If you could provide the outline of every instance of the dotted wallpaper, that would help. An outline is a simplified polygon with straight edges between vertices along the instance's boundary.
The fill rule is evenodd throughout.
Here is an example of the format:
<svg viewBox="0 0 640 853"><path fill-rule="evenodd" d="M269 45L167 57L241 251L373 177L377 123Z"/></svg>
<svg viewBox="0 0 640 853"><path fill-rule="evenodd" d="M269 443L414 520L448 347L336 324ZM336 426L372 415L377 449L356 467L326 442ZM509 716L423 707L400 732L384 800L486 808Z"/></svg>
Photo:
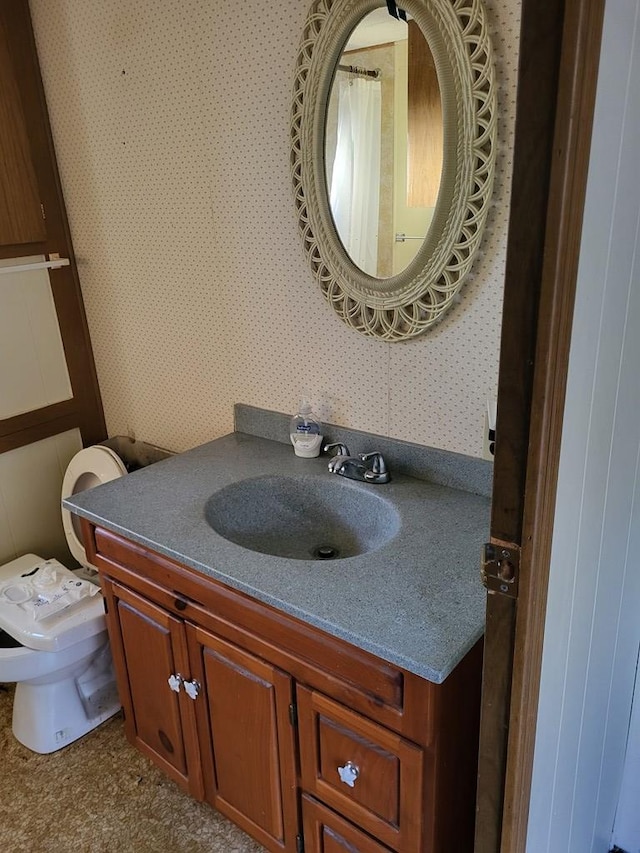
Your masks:
<svg viewBox="0 0 640 853"><path fill-rule="evenodd" d="M480 258L462 292L461 301L436 330L410 342L389 344L368 339L344 326L325 301L309 270L298 233L289 172L289 112L296 56L308 0L247 0L240 4L222 0L100 0L30 0L32 15L60 170L110 435L124 433L173 450L183 450L231 431L234 402L287 412L295 410L299 396L309 396L321 418L350 427L478 456L482 453L485 400L496 393L503 280L508 212L520 10L518 0L489 0L486 5L495 49L499 105L499 150L494 202Z"/></svg>

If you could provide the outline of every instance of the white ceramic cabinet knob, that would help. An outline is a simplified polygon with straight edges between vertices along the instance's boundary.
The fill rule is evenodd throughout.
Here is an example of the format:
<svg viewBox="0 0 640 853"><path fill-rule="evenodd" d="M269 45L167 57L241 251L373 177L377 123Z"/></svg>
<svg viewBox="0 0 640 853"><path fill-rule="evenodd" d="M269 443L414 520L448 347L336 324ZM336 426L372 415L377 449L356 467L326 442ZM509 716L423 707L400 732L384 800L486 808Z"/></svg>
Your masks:
<svg viewBox="0 0 640 853"><path fill-rule="evenodd" d="M183 682L182 676L178 674L172 674L168 679L168 683L171 690L177 693L179 693L181 686Z"/></svg>
<svg viewBox="0 0 640 853"><path fill-rule="evenodd" d="M355 764L348 760L345 765L337 768L339 776L341 781L350 787L354 787L356 781L359 775L359 769Z"/></svg>
<svg viewBox="0 0 640 853"><path fill-rule="evenodd" d="M199 693L200 689L200 683L195 679L191 681L183 681L183 685L186 693L192 700L196 699Z"/></svg>
<svg viewBox="0 0 640 853"><path fill-rule="evenodd" d="M200 685L198 681L194 679L190 681L186 680L179 674L172 674L168 679L168 684L171 690L179 694L181 688L183 688L188 696L194 701L200 693Z"/></svg>

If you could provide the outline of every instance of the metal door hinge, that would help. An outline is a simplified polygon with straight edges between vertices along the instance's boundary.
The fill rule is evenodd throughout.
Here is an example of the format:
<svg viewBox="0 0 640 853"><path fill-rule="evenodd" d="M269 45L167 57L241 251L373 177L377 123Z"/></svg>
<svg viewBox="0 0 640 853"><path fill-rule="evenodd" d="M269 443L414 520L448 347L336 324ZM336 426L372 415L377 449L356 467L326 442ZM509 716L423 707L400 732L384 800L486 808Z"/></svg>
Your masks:
<svg viewBox="0 0 640 853"><path fill-rule="evenodd" d="M43 203L41 203L40 206L41 210L41 214L42 220L46 221L46 215L45 208Z"/></svg>
<svg viewBox="0 0 640 853"><path fill-rule="evenodd" d="M296 853L304 853L304 843L303 836L299 833L296 837Z"/></svg>
<svg viewBox="0 0 640 853"><path fill-rule="evenodd" d="M298 722L297 707L295 703L291 703L289 706L289 716L290 722L293 727L296 727Z"/></svg>
<svg viewBox="0 0 640 853"><path fill-rule="evenodd" d="M520 545L494 540L483 545L481 573L483 583L489 592L501 594L513 598L517 598L520 562Z"/></svg>

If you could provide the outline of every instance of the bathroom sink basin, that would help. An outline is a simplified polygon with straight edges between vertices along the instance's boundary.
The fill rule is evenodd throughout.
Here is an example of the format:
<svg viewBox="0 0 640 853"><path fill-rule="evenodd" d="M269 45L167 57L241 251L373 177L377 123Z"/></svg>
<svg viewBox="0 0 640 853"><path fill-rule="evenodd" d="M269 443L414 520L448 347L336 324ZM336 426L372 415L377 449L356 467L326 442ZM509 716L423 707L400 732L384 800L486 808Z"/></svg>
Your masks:
<svg viewBox="0 0 640 853"><path fill-rule="evenodd" d="M379 549L397 534L400 527L400 517L394 506L376 491L376 487L359 487L329 474L325 477L268 475L239 481L216 492L206 501L205 518L212 529L226 539L250 550L281 557L305 560L324 560L352 557Z"/></svg>

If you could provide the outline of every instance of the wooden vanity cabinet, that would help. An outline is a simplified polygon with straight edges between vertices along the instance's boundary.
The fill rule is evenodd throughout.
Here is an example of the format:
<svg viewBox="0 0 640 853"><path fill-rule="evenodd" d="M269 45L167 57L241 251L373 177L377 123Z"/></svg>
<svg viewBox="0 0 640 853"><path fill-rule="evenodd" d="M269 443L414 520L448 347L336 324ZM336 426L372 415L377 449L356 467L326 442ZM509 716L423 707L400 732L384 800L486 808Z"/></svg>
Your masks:
<svg viewBox="0 0 640 853"><path fill-rule="evenodd" d="M196 799L206 799L270 850L296 851L297 809L295 751L289 715L292 696L292 679L284 672L207 631L173 615L104 575L101 580L107 603L109 632L128 739Z"/></svg>
<svg viewBox="0 0 640 853"><path fill-rule="evenodd" d="M107 622L128 739L195 798L206 800L271 851L330 853L468 853L472 851L482 646L477 645L443 683L438 686L203 575L83 520L84 537L90 561L99 568L107 609Z"/></svg>
<svg viewBox="0 0 640 853"><path fill-rule="evenodd" d="M176 692L170 689L167 680L172 673L188 672L190 668L184 623L150 601L109 579L103 578L103 591L108 611L109 634L121 701L125 710L125 728L129 740L156 763L170 777L197 799L202 799L204 794L197 741L196 720L193 705L185 691Z"/></svg>
<svg viewBox="0 0 640 853"><path fill-rule="evenodd" d="M422 826L421 814L424 777L423 766L424 750L389 730L317 692L298 685L298 717L302 788L396 851L420 851Z"/></svg>
<svg viewBox="0 0 640 853"><path fill-rule="evenodd" d="M203 702L196 703L203 769L206 779L207 800L216 808L243 828L270 850L296 851L297 847L297 819L296 774L294 730L291 724L292 678L267 662L200 628L189 625L192 667L192 675L203 688Z"/></svg>
<svg viewBox="0 0 640 853"><path fill-rule="evenodd" d="M306 853L351 853L355 850L359 853L388 853L388 849L367 835L357 829L350 823L306 794L302 794L302 809L305 849Z"/></svg>

